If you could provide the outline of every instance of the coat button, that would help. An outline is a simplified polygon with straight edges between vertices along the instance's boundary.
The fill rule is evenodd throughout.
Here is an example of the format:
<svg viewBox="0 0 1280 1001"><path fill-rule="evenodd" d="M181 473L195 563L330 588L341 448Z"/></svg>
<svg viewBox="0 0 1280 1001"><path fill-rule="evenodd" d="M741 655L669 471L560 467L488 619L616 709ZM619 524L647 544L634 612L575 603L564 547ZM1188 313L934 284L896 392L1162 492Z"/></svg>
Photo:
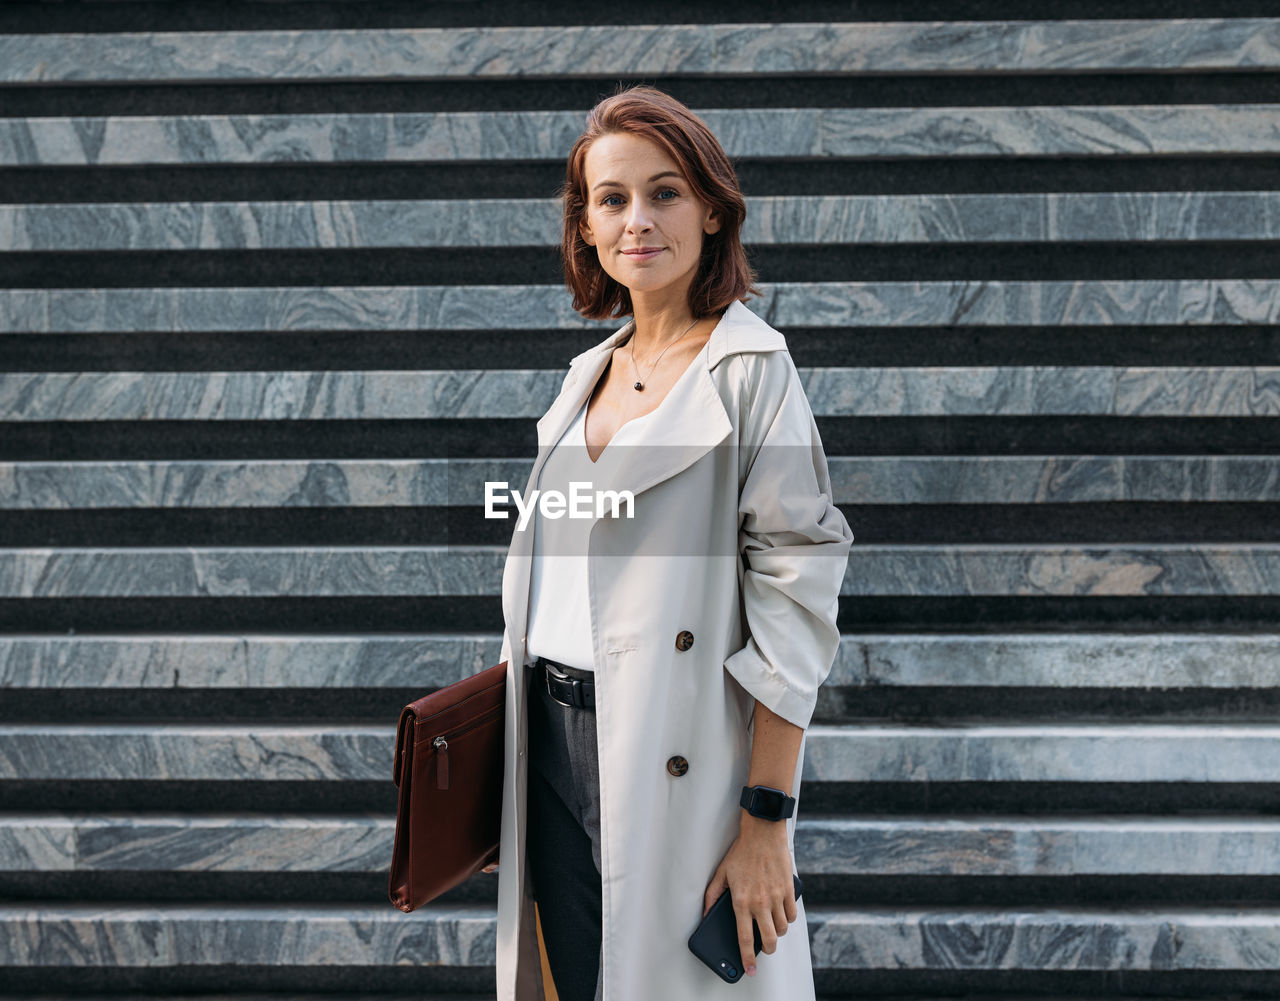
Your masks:
<svg viewBox="0 0 1280 1001"><path fill-rule="evenodd" d="M692 632L687 630L683 630L677 635L675 644L677 649L681 651L687 651L693 644L694 640L694 636Z"/></svg>
<svg viewBox="0 0 1280 1001"><path fill-rule="evenodd" d="M682 755L674 755L667 760L667 769L670 774L678 777L684 775L688 769L688 762Z"/></svg>

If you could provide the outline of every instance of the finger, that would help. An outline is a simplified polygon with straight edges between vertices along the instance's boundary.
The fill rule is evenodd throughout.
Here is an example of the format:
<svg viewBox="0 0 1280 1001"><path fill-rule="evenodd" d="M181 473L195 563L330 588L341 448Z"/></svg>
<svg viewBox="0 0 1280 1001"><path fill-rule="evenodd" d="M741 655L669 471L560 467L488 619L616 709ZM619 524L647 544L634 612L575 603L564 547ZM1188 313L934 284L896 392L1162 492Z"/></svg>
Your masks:
<svg viewBox="0 0 1280 1001"><path fill-rule="evenodd" d="M768 908L763 908L757 918L757 923L759 927L762 946L761 951L766 954L773 954L776 949L778 936L776 930L772 911Z"/></svg>
<svg viewBox="0 0 1280 1001"><path fill-rule="evenodd" d="M711 907L720 896L728 884L723 877L723 870L718 868L704 894L703 911L703 917L707 914Z"/></svg>
<svg viewBox="0 0 1280 1001"><path fill-rule="evenodd" d="M785 910L785 902L781 903L775 903L772 913L776 933L779 937L786 934L789 922L786 917Z"/></svg>
<svg viewBox="0 0 1280 1001"><path fill-rule="evenodd" d="M745 973L750 976L755 974L754 932L752 926L753 917L749 909L735 900L734 907L737 920L739 950Z"/></svg>
<svg viewBox="0 0 1280 1001"><path fill-rule="evenodd" d="M798 918L798 908L794 894L794 887L792 887L785 901L785 914L788 923L794 923Z"/></svg>

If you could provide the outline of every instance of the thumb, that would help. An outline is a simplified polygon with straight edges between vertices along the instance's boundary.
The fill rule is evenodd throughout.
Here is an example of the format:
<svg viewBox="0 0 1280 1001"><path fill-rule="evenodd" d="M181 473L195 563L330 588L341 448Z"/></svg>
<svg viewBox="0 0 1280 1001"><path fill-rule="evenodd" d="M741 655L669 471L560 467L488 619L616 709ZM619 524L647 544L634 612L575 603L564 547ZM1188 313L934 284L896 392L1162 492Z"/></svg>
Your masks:
<svg viewBox="0 0 1280 1001"><path fill-rule="evenodd" d="M704 918L710 909L727 887L727 878L725 874L723 864L717 869L704 894L704 901L702 915Z"/></svg>

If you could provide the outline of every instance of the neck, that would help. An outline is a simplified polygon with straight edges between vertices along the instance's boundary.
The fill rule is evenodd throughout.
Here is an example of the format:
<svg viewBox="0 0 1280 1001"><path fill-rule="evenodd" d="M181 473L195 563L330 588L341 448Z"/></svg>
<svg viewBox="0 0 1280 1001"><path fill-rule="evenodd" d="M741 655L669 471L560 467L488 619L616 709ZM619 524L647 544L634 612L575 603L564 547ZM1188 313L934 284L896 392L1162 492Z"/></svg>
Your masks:
<svg viewBox="0 0 1280 1001"><path fill-rule="evenodd" d="M631 293L633 324L630 349L637 360L654 358L663 350L681 338L693 326L696 330L695 317L689 306L688 297L693 275L691 271L685 279L659 290L636 290Z"/></svg>
<svg viewBox="0 0 1280 1001"><path fill-rule="evenodd" d="M682 317L665 316L660 318L650 318L647 322L642 318L637 318L633 324L633 332L629 339L630 343L629 349L638 360L653 357L692 332L698 323L692 315L686 312Z"/></svg>

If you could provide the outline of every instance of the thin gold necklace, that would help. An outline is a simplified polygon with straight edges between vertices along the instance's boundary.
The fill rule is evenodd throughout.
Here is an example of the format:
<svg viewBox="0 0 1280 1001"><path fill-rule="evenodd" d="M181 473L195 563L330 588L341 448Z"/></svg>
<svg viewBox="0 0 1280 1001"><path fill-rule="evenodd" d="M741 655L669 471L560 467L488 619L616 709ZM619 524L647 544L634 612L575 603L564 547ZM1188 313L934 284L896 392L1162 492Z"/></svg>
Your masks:
<svg viewBox="0 0 1280 1001"><path fill-rule="evenodd" d="M639 372L634 360L634 338L635 334L633 329L633 333L629 343L629 353L633 369L636 372L637 380L632 387L637 391L643 390L643 383L639 377ZM654 369L667 349L686 335L698 321L699 318L695 318L694 322L680 335L666 346L659 355L658 358L651 367L649 375L651 375Z"/></svg>

